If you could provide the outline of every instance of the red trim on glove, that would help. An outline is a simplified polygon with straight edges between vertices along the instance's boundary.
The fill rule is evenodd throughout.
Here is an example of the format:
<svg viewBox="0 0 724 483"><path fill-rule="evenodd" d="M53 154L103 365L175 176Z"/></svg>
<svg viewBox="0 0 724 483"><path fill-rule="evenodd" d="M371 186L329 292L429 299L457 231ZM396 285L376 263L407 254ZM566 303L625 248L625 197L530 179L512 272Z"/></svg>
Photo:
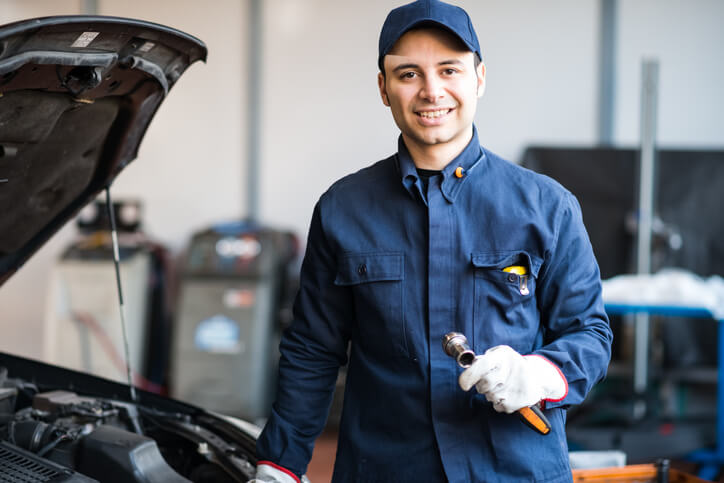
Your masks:
<svg viewBox="0 0 724 483"><path fill-rule="evenodd" d="M559 402L565 399L568 393L568 383L566 378L558 366L551 361L547 358L541 355L537 354L530 354L526 357L538 357L542 359L552 365L556 370L563 380L565 385L565 390L564 394L561 398L557 399L542 399L543 403L547 401L550 402ZM544 409L546 404L543 404Z"/></svg>
<svg viewBox="0 0 724 483"><path fill-rule="evenodd" d="M297 483L301 483L299 477L296 476L293 472L270 461L258 461L257 466L261 465L265 465L270 466L292 477Z"/></svg>

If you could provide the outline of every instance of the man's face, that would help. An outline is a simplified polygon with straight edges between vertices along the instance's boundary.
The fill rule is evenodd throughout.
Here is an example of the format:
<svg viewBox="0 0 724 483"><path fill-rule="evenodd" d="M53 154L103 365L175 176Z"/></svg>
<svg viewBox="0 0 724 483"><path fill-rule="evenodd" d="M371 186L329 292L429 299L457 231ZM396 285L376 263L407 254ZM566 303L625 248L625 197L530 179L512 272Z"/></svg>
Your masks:
<svg viewBox="0 0 724 483"><path fill-rule="evenodd" d="M431 152L438 147L449 147L457 153L463 150L472 136L472 125L478 98L483 94L485 69L482 63L475 69L475 54L465 49L455 37L439 28L411 30L402 36L384 59L385 76L379 73L378 82L383 103L390 107L394 119L401 131L407 147L413 152Z"/></svg>

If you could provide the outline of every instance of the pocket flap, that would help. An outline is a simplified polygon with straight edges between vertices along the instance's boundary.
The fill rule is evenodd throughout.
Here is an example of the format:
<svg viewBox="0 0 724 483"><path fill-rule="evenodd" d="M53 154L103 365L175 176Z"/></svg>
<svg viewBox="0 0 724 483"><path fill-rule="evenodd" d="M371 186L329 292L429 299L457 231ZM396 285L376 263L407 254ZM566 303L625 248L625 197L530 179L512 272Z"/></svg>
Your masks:
<svg viewBox="0 0 724 483"><path fill-rule="evenodd" d="M528 267L531 275L535 278L537 278L542 262L542 260L524 251L509 250L509 251L477 252L472 253L472 264L477 268L497 269L501 270L506 267L513 265L519 265L523 264Z"/></svg>
<svg viewBox="0 0 724 483"><path fill-rule="evenodd" d="M344 255L340 261L339 269L334 283L341 286L358 284L362 283L384 281L398 281L404 279L404 255L401 253L373 253L351 254Z"/></svg>

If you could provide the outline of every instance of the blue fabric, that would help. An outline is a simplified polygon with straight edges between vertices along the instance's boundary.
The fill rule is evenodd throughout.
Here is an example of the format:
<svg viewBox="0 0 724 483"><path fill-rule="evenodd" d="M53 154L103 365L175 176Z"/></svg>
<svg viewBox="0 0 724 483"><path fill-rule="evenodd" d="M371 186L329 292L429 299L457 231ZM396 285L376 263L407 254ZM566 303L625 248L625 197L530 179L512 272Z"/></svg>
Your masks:
<svg viewBox="0 0 724 483"><path fill-rule="evenodd" d="M468 14L460 7L437 0L419 0L394 9L387 16L380 34L378 46L378 64L380 71L383 71L383 60L402 35L415 27L432 24L442 27L456 35L465 45L471 51L477 54L478 58L482 61L482 56L477 35Z"/></svg>
<svg viewBox="0 0 724 483"><path fill-rule="evenodd" d="M303 475L310 458L314 440L324 426L339 366L349 363L334 480L339 482L502 481L571 482L564 428L566 406L581 402L594 384L604 376L609 361L612 336L602 302L599 272L575 198L553 180L509 163L480 147L476 133L467 148L424 188L401 139L398 154L338 181L323 195L314 209L293 323L282 338L278 398L257 445L258 456ZM564 401L547 404L545 412L554 429L545 437L528 428L515 415L499 414L477 391L463 392L456 382L461 370L442 349L442 336L450 331L464 332L477 354L504 343L523 354L541 354L556 364L568 380L569 392ZM514 264L527 266L529 295L521 295L518 276L501 270ZM462 179L453 174L458 165L465 169Z"/></svg>

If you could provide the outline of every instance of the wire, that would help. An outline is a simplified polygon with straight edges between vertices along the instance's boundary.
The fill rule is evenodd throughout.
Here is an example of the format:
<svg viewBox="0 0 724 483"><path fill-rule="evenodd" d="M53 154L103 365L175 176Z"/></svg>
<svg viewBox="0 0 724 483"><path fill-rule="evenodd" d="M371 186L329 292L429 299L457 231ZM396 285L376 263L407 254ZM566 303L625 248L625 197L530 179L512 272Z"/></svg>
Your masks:
<svg viewBox="0 0 724 483"><path fill-rule="evenodd" d="M103 328L91 314L85 312L73 311L72 318L77 322L89 329L94 338L98 340L103 350L110 359L115 368L122 373L126 371L126 365L111 339ZM143 389L152 392L160 394L164 387L147 379L141 375L132 370L132 376L137 385Z"/></svg>
<svg viewBox="0 0 724 483"><path fill-rule="evenodd" d="M71 440L73 439L68 433L63 433L57 438L49 443L38 451L37 455L42 457L48 452L54 448L61 442L67 440Z"/></svg>

